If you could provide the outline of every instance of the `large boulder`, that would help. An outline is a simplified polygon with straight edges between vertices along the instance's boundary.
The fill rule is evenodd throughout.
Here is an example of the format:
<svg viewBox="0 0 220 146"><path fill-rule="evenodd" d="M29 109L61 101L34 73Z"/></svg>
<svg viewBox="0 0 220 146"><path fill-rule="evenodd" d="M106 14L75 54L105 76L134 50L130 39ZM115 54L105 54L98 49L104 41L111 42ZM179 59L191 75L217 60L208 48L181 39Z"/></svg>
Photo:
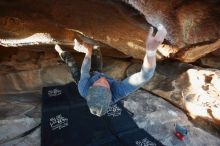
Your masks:
<svg viewBox="0 0 220 146"><path fill-rule="evenodd" d="M190 116L194 119L199 118L209 121L218 125L220 124L220 91L220 71L215 69L208 69L200 68L195 66L182 63L174 62L170 62L166 62L158 63L155 74L153 77L143 88L159 96L160 96L174 104L180 108L188 112ZM134 64L127 70L127 74L130 75L140 70L141 64Z"/></svg>
<svg viewBox="0 0 220 146"><path fill-rule="evenodd" d="M1 12L0 17L0 45L7 47L12 47L32 45L44 45L55 44L72 45L75 38L80 39L82 35L90 38L107 45L135 58L142 59L145 53L145 41L150 25L138 13L121 2L111 0L107 1L93 0L86 0L74 1L64 0L60 1L50 0L48 1L38 0L34 3L27 0L22 0L13 2L5 1L0 1ZM219 32L219 2L205 0L201 2L197 1L174 0L170 1L136 0L124 0L145 15L146 20L152 25L156 27L160 22L168 29L167 42L160 46L158 57L160 59L166 57L176 58L185 62L193 62L205 55L219 48L220 47Z"/></svg>

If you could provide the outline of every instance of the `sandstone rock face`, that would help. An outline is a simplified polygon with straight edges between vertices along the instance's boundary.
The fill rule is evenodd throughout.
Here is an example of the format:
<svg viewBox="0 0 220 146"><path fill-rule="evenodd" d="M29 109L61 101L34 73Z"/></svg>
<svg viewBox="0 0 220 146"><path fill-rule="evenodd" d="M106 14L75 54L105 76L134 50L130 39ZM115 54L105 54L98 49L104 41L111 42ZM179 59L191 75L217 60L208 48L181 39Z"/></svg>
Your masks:
<svg viewBox="0 0 220 146"><path fill-rule="evenodd" d="M65 65L58 64L57 60L59 55L54 52L48 51L44 52L40 51L39 52L22 49L18 49L12 53L7 54L5 49L1 52L6 56L1 60L0 79L1 84L0 87L0 95L6 94L27 93L40 92L41 88L46 85L53 84L61 84L73 81L68 69Z"/></svg>
<svg viewBox="0 0 220 146"><path fill-rule="evenodd" d="M182 94L184 101L185 110L190 111L190 116L194 117L198 116L210 119L216 123L220 124L220 72L219 70L203 69L189 69L185 74L181 75L180 80L181 78L180 82L184 82L181 80L184 80L186 86L183 86Z"/></svg>
<svg viewBox="0 0 220 146"><path fill-rule="evenodd" d="M36 92L40 91L43 86L52 85L57 85L67 83L73 81L72 77L67 67L63 65L56 65L58 66L53 66L48 68L35 70L18 72L19 73L11 73L4 75L0 76L0 82L2 83L0 86L0 95L3 94L29 93Z"/></svg>
<svg viewBox="0 0 220 146"><path fill-rule="evenodd" d="M216 56L220 56L220 48L218 49L217 50L212 52L212 55Z"/></svg>
<svg viewBox="0 0 220 146"><path fill-rule="evenodd" d="M187 48L189 49L186 51L180 51L177 53L176 53L174 58L179 59L177 60L181 60L185 62L195 62L195 61L209 53L214 51L220 48L220 40L217 40L216 42L204 45L199 46L201 45L199 45L194 47Z"/></svg>
<svg viewBox="0 0 220 146"><path fill-rule="evenodd" d="M8 47L12 46L14 47L32 45L46 45L57 44L72 45L75 38L80 39L80 35L86 36L99 42L107 45L135 58L142 59L145 53L145 41L150 25L142 17L138 16L138 12L134 11L123 4L119 1L84 0L71 2L69 0L59 1L50 0L46 2L42 0L37 0L34 6L32 2L25 0L11 2L2 1L0 6L1 10L0 21L0 45ZM156 26L161 23L166 27L169 33L166 38L169 42L160 46L159 50L160 58L169 57L178 59L185 62L193 62L205 55L219 48L220 47L219 32L219 13L219 1L186 1L182 0L162 1L144 0L140 1L134 0L124 0L142 13L151 25Z"/></svg>
<svg viewBox="0 0 220 146"><path fill-rule="evenodd" d="M121 80L125 78L126 76L126 71L128 67L130 64L130 62L121 60L117 60L109 58L109 59L104 60L104 65L103 72L104 72L110 76L111 77L117 80Z"/></svg>
<svg viewBox="0 0 220 146"><path fill-rule="evenodd" d="M119 3L115 3L111 1L87 0L74 1L74 2L68 0L58 1L51 0L46 2L42 0L37 1L33 6L33 2L24 0L12 2L3 1L1 6L0 25L1 30L0 41L0 45L7 46L39 45L40 44L54 44L56 43L68 45L73 45L74 38L80 39L79 34L84 35L98 41L102 42L127 54L137 58L143 57L144 43L147 32L145 29L146 26L148 31L148 25L142 24L132 17L132 11Z"/></svg>
<svg viewBox="0 0 220 146"><path fill-rule="evenodd" d="M50 67L27 71L23 71L16 73L10 73L5 75L1 75L0 78L0 82L2 83L0 86L0 96L5 94L9 94L28 93L39 92L43 86L56 85L64 84L70 82L74 81L68 68L64 65L55 65ZM114 63L103 68L103 71L112 77L119 80L123 79L125 77L125 73L126 69L130 63L128 62L118 61L114 61ZM120 65L120 69L116 69L119 67Z"/></svg>
<svg viewBox="0 0 220 146"><path fill-rule="evenodd" d="M209 69L204 69L200 68L190 65L181 63L167 62L158 63L155 75L143 88L156 94L162 97L176 105L181 108L187 111L192 118L200 117L218 125L219 125L220 113L219 115L220 107L220 84L219 77L220 79L220 74L219 70ZM135 64L128 69L127 74L130 75L135 72L139 71L141 64Z"/></svg>
<svg viewBox="0 0 220 146"><path fill-rule="evenodd" d="M163 24L167 28L168 32L167 38L172 44L181 48L191 45L200 43L210 41L216 40L220 38L220 32L219 28L220 22L219 18L220 14L220 5L219 1L212 1L206 0L202 1L194 0L196 1L176 0L163 0L165 1L157 0L122 0L130 4L138 10L144 15L148 22L154 26L158 26L158 24Z"/></svg>
<svg viewBox="0 0 220 146"><path fill-rule="evenodd" d="M5 55L9 57L5 57L1 62L0 75L0 96L3 95L8 94L29 93L40 92L43 86L56 85L63 84L74 81L72 77L69 69L66 65L62 63L58 63L59 56L56 52L48 51L43 51L35 52L23 49L17 49L15 53L10 55L11 54ZM126 70L130 63L127 58L123 59L125 56L119 54L114 57L122 57L119 59L103 56L103 63L104 61L103 71L115 79L121 80L121 79L125 78L126 74ZM72 55L76 61L80 69L84 56L84 54L72 53Z"/></svg>
<svg viewBox="0 0 220 146"><path fill-rule="evenodd" d="M211 55L213 56L206 56L200 59L202 65L207 66L211 68L213 68L220 69L220 60L219 56L215 55L217 56Z"/></svg>
<svg viewBox="0 0 220 146"><path fill-rule="evenodd" d="M170 54L176 54L174 58L177 58L185 62L192 62L213 51L220 48L220 18L220 1L212 1L206 0L202 1L170 0L163 0L165 1L157 0L122 0L130 4L144 15L147 21L155 27L159 24L163 24L168 31L168 34L166 38L170 43L178 48L178 53L174 50L172 53L170 50ZM186 49L179 49L184 48Z"/></svg>

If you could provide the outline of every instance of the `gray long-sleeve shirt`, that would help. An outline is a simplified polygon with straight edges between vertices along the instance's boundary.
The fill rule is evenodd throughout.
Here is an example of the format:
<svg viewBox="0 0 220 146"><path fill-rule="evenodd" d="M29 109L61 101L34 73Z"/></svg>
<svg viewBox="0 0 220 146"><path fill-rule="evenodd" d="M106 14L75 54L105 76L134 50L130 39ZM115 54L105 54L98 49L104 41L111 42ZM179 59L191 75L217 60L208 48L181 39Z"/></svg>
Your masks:
<svg viewBox="0 0 220 146"><path fill-rule="evenodd" d="M91 62L91 58L87 57L85 57L82 64L81 69L81 75L80 80L78 86L79 93L80 93L82 97L86 97L88 93L89 88L93 85L93 83L99 79L101 77L105 77L107 80L110 86L110 89L112 93L112 103L115 103L120 100L127 96L129 94L135 91L145 84L145 83L151 79L154 73L155 69L156 66L150 69L146 68L143 64L140 72L138 72L128 77L122 81L117 81L113 79L104 73L96 72L91 76L90 74Z"/></svg>

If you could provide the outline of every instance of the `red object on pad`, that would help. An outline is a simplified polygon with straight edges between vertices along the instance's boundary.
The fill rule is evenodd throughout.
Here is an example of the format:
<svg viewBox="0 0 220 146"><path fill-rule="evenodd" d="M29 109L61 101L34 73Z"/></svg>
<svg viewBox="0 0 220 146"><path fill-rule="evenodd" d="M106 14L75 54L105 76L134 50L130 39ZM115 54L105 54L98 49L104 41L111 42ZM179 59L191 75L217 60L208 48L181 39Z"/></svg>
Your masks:
<svg viewBox="0 0 220 146"><path fill-rule="evenodd" d="M179 132L175 132L175 136L176 135L178 139L183 140L184 140L184 136L180 133Z"/></svg>

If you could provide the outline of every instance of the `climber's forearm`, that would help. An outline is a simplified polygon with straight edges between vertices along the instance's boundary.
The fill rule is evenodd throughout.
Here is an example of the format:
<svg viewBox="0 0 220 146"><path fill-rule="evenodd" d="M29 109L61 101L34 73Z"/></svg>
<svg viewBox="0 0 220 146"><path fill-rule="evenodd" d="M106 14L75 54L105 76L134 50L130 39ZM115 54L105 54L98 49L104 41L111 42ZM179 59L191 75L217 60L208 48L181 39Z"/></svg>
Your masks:
<svg viewBox="0 0 220 146"><path fill-rule="evenodd" d="M135 87L136 88L132 88L136 90L137 89L142 86L148 81L151 79L154 73L156 66L156 52L153 54L148 54L150 53L146 51L145 57L144 57L142 66L140 71L132 75L123 81L124 83L125 81L127 85L129 84Z"/></svg>
<svg viewBox="0 0 220 146"><path fill-rule="evenodd" d="M115 88L119 89L116 91L115 96L114 102L116 102L121 99L125 97L131 93L135 91L147 83L152 77L154 73L156 66L156 57L154 56L149 56L146 54L144 58L142 66L139 72L136 73L128 77L122 81L120 82L115 82L114 84Z"/></svg>
<svg viewBox="0 0 220 146"><path fill-rule="evenodd" d="M156 51L153 55L153 52L152 54L148 54L150 53L146 51L146 54L143 61L143 67L147 69L150 69L155 68L156 64Z"/></svg>
<svg viewBox="0 0 220 146"><path fill-rule="evenodd" d="M91 60L92 54L93 52L91 51L93 51L91 46L88 46L87 44L83 45L85 46L86 50L84 59L82 64L81 71L81 75L84 74L89 74L91 67Z"/></svg>
<svg viewBox="0 0 220 146"><path fill-rule="evenodd" d="M85 74L89 74L91 66L91 56L89 55L85 55L81 68L81 77L85 76L83 75Z"/></svg>
<svg viewBox="0 0 220 146"><path fill-rule="evenodd" d="M91 58L92 54L92 51L88 51L85 53L85 57L90 58Z"/></svg>

